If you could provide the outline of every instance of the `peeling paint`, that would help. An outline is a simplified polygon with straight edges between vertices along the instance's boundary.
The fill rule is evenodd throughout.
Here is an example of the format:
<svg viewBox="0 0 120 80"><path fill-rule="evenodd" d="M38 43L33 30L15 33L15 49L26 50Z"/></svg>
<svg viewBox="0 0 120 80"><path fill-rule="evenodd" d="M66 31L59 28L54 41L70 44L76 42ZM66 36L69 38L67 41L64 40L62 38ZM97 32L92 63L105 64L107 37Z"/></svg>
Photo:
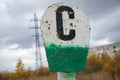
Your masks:
<svg viewBox="0 0 120 80"><path fill-rule="evenodd" d="M44 44L46 49L47 58L49 65L51 71L60 72L67 71L74 72L79 71L83 71L85 68L86 60L88 52L89 46L89 41L91 28L90 27L89 22L87 17L82 10L77 7L67 3L59 3L49 6L42 17L41 21L40 25L41 24L42 35L44 40ZM54 43L54 47L53 45Z"/></svg>

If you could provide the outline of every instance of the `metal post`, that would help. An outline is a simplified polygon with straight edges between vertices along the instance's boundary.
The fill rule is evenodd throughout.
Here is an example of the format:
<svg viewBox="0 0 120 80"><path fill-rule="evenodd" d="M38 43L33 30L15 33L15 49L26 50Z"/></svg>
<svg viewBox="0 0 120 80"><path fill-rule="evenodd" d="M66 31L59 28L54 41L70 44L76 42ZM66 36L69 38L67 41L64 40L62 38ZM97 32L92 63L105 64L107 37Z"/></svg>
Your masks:
<svg viewBox="0 0 120 80"><path fill-rule="evenodd" d="M32 19L31 21L34 21L34 24L35 26L34 27L30 27L30 29L35 29L35 42L36 42L36 70L43 67L43 64L42 64L42 54L41 54L40 46L41 47L40 44L42 44L40 43L40 38L39 37L41 37L41 35L39 35L39 31L41 31L40 27L38 26L38 21L40 21L40 20L38 20L37 16L36 16L36 13L34 13L34 19ZM39 29L40 29L40 30ZM40 33L41 33L41 32Z"/></svg>
<svg viewBox="0 0 120 80"><path fill-rule="evenodd" d="M58 72L57 75L58 80L76 80L76 78L75 73L71 72Z"/></svg>

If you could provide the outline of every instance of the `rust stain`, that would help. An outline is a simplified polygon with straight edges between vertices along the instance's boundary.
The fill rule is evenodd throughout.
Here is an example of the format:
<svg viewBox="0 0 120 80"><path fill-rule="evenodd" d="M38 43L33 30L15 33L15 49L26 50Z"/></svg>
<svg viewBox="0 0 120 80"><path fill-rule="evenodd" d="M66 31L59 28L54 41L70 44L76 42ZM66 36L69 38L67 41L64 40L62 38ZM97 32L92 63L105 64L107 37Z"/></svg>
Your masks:
<svg viewBox="0 0 120 80"><path fill-rule="evenodd" d="M47 28L50 29L50 27Z"/></svg>
<svg viewBox="0 0 120 80"><path fill-rule="evenodd" d="M88 29L91 30L91 28Z"/></svg>
<svg viewBox="0 0 120 80"><path fill-rule="evenodd" d="M73 28L73 23L71 23L70 24Z"/></svg>
<svg viewBox="0 0 120 80"><path fill-rule="evenodd" d="M48 23L48 21L45 22Z"/></svg>

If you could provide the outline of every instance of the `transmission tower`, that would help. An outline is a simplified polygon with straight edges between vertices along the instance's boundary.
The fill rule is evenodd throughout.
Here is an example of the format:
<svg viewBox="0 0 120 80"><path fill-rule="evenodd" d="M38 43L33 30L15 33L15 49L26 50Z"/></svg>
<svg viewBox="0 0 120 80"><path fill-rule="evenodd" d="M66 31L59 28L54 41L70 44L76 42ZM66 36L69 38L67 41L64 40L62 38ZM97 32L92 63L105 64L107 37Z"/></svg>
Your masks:
<svg viewBox="0 0 120 80"><path fill-rule="evenodd" d="M35 29L35 39L36 45L35 43L36 47L36 53L35 51L36 55L36 70L44 66L42 64L42 59L40 47L40 38L38 37L42 35L39 35L39 31L41 31L40 27L38 27L38 23L40 20L39 21L36 15L36 13L34 13L34 19L30 20L33 21L34 21L34 27L30 27L30 29Z"/></svg>

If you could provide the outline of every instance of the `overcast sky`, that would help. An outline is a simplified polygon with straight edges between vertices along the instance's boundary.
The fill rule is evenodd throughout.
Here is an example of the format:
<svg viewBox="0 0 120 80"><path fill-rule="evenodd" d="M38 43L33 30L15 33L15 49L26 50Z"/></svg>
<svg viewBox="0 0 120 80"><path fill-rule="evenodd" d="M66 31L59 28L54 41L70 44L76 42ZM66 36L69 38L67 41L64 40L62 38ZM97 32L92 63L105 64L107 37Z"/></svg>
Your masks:
<svg viewBox="0 0 120 80"><path fill-rule="evenodd" d="M92 47L102 45L109 44L117 42L120 42L120 36L119 38L120 32L120 0L0 0L0 71L9 70L9 71L13 71L15 70L15 66L18 59L22 59L24 64L25 64L25 68L31 67L33 70L35 67L35 45L34 47L35 42L34 37L31 36L34 35L34 30L27 29L30 28L28 27L34 26L33 22L30 22L30 19L34 18L33 17L34 12L36 12L39 19L41 19L41 17L48 6L55 3L60 2L72 3L73 5L77 6L84 11L89 18L90 24L92 31L91 30L90 47ZM46 62L44 48L42 48L42 56L44 65L47 65L47 60Z"/></svg>

